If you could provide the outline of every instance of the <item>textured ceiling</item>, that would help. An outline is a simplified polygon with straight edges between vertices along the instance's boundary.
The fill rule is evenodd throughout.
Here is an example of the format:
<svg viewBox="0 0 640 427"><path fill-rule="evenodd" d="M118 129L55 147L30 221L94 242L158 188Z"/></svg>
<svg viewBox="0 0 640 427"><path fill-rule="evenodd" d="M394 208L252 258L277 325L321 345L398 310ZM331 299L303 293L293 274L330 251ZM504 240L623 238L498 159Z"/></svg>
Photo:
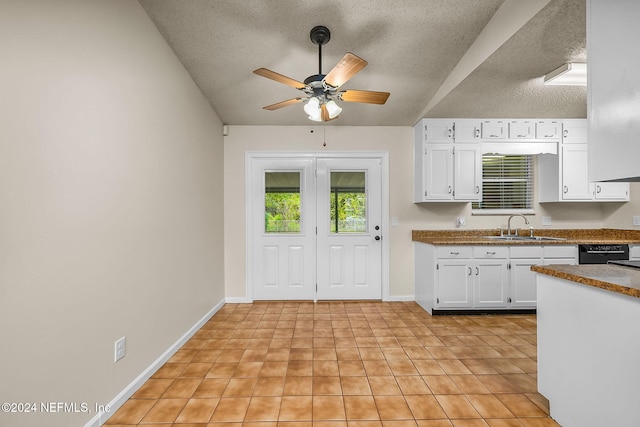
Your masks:
<svg viewBox="0 0 640 427"><path fill-rule="evenodd" d="M565 62L586 62L586 0L551 0L503 44L499 42L486 60L468 70L465 77L431 107L429 103L454 70L461 58L473 56L479 43L473 43L498 11L516 7L519 0L407 0L391 2L387 0L329 0L321 2L308 0L138 0L225 124L236 125L311 125L299 104L275 111L262 110L263 106L303 95L294 88L254 75L252 70L264 67L301 81L318 72L318 48L309 39L309 32L314 25L325 25L331 30L331 40L323 47L322 72L326 74L346 52L351 52L367 60L369 64L341 88L392 92L385 106L342 102L343 113L328 125L412 125L422 117L586 117L586 87L542 86L542 76Z"/></svg>

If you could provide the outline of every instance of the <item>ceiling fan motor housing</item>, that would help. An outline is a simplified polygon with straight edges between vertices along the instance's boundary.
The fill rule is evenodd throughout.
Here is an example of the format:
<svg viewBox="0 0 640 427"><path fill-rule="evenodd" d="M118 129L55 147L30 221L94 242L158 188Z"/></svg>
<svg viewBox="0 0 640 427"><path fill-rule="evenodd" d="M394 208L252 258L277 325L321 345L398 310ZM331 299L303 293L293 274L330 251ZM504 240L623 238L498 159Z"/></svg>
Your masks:
<svg viewBox="0 0 640 427"><path fill-rule="evenodd" d="M330 32L328 28L324 26L316 26L312 28L310 34L310 38L313 43L317 45L321 46L329 42L330 38Z"/></svg>

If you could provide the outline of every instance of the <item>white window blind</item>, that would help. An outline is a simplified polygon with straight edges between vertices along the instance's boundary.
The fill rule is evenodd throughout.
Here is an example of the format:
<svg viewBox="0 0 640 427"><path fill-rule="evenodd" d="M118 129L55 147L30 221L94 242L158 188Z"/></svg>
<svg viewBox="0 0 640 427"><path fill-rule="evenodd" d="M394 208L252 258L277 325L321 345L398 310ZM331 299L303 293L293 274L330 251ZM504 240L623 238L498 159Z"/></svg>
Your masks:
<svg viewBox="0 0 640 427"><path fill-rule="evenodd" d="M471 208L484 211L495 210L508 210L512 211L523 210L529 210L533 208L533 192L534 186L533 155L508 155L486 154L482 158L483 166L483 201L474 203Z"/></svg>

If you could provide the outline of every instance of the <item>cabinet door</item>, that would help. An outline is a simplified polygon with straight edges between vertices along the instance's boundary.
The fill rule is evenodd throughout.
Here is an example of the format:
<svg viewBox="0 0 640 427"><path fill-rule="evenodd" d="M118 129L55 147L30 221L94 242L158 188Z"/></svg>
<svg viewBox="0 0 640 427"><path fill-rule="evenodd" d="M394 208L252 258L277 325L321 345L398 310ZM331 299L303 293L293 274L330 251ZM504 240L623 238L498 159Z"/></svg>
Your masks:
<svg viewBox="0 0 640 427"><path fill-rule="evenodd" d="M472 290L471 286L472 280L472 268L469 261L442 259L438 261L437 274L436 297L436 307L447 307L464 308L472 306Z"/></svg>
<svg viewBox="0 0 640 427"><path fill-rule="evenodd" d="M454 154L454 200L477 201L482 200L482 167L481 150L476 146L456 144Z"/></svg>
<svg viewBox="0 0 640 427"><path fill-rule="evenodd" d="M594 187L589 181L588 176L588 157L587 144L564 144L562 148L562 200L593 200Z"/></svg>
<svg viewBox="0 0 640 427"><path fill-rule="evenodd" d="M481 133L482 135L482 139L506 139L507 131L507 125L504 121L498 120L488 120L482 122L482 129Z"/></svg>
<svg viewBox="0 0 640 427"><path fill-rule="evenodd" d="M587 144L587 119L568 119L563 121L563 133L562 144Z"/></svg>
<svg viewBox="0 0 640 427"><path fill-rule="evenodd" d="M425 144L424 169L424 178L425 200L453 200L453 147L445 145L433 145Z"/></svg>
<svg viewBox="0 0 640 427"><path fill-rule="evenodd" d="M595 200L621 201L629 201L629 184L620 182L599 182L595 184Z"/></svg>
<svg viewBox="0 0 640 427"><path fill-rule="evenodd" d="M508 264L507 260L484 260L476 262L473 269L474 279L474 306L478 308L507 307L508 279Z"/></svg>
<svg viewBox="0 0 640 427"><path fill-rule="evenodd" d="M510 305L513 307L535 307L537 301L536 288L537 290L536 279L536 273L530 270L531 265L542 265L542 258L532 258L530 259L512 259L510 271Z"/></svg>
<svg viewBox="0 0 640 427"><path fill-rule="evenodd" d="M558 121L551 120L549 121L540 121L536 122L536 139L560 139L560 136L562 128L562 123Z"/></svg>
<svg viewBox="0 0 640 427"><path fill-rule="evenodd" d="M481 122L477 120L470 120L456 120L454 124L455 127L454 132L454 143L479 143L481 139L480 140L481 130Z"/></svg>
<svg viewBox="0 0 640 427"><path fill-rule="evenodd" d="M427 143L453 143L454 127L453 120L423 120L424 141Z"/></svg>
<svg viewBox="0 0 640 427"><path fill-rule="evenodd" d="M509 122L509 139L534 139L534 123L530 121L522 120L518 120Z"/></svg>

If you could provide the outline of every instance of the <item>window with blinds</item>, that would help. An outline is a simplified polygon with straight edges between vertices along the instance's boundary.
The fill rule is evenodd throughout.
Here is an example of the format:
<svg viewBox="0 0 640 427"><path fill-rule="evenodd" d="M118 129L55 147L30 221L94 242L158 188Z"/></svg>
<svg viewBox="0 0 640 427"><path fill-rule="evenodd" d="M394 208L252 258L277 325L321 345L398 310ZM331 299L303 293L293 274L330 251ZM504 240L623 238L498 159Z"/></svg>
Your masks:
<svg viewBox="0 0 640 427"><path fill-rule="evenodd" d="M521 211L533 209L534 174L533 169L533 155L511 155L485 154L482 159L483 167L483 200L472 204L473 209L489 213L491 211L498 213L498 211Z"/></svg>

